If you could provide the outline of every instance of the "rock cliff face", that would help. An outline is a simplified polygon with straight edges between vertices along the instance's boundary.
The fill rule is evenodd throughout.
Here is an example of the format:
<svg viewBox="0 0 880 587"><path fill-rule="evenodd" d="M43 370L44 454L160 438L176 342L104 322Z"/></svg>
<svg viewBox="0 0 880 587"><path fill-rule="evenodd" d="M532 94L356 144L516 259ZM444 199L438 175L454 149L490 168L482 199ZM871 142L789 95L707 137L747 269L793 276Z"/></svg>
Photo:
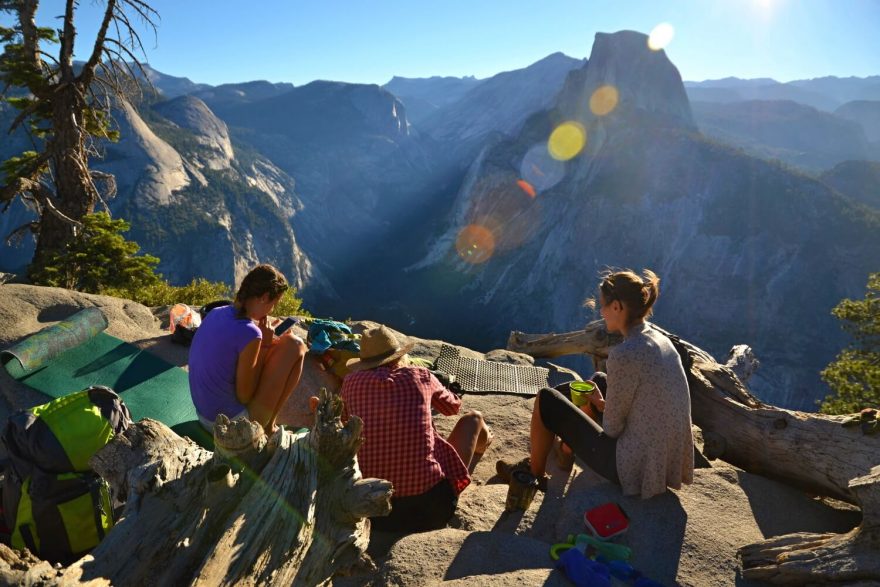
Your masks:
<svg viewBox="0 0 880 587"><path fill-rule="evenodd" d="M437 140L459 144L477 141L496 131L507 134L517 132L528 116L537 111L544 110L552 105L569 72L582 65L583 61L568 57L561 53L555 53L523 69L498 74L482 82L457 100L437 110L424 120L420 128Z"/></svg>
<svg viewBox="0 0 880 587"><path fill-rule="evenodd" d="M105 158L95 166L102 170L115 175L119 193L115 206L133 199L141 206L166 206L176 200L181 189L190 184L190 178L185 171L183 159L177 151L154 133L130 104L122 102L116 110L114 115L121 137L126 137L117 143L106 145Z"/></svg>
<svg viewBox="0 0 880 587"><path fill-rule="evenodd" d="M303 206L295 193L292 179L266 159L247 153L242 158L237 157L225 126L200 99L186 96L156 105L145 112L150 121L149 127L131 107L125 107L123 120L128 121L116 153L108 149L108 158L98 166L116 175L121 192L111 203L112 212L132 222L131 237L162 260L158 269L174 283L185 282L196 276L231 283L239 281L250 268L259 262L270 262L281 268L295 287L302 288L307 282L321 288L325 282L298 245L290 223ZM161 152L162 157L141 155Z"/></svg>
<svg viewBox="0 0 880 587"><path fill-rule="evenodd" d="M304 212L292 221L299 242L310 252L310 256L319 266L340 268L352 255L352 251L375 248L401 214L407 214L421 205L426 190L431 191L438 166L432 146L411 135L404 105L393 95L377 86L326 82L315 82L280 95L251 104L227 105L221 111L235 138L250 145L296 179L297 193L304 205Z"/></svg>
<svg viewBox="0 0 880 587"><path fill-rule="evenodd" d="M654 268L664 280L655 320L721 355L735 343L751 344L769 367L753 385L768 400L791 407L810 408L825 393L816 374L845 342L829 311L842 297L858 294L869 271L880 264L880 217L860 212L821 183L707 141L695 133L679 76L662 54L640 52L646 37L632 33L598 36L587 68L571 73L555 110L532 118L517 138L489 147L474 164L457 197L450 227L411 272L412 289L429 291L442 277L447 289L420 303L414 319L441 328L438 337L457 331L476 347L502 344L509 329L555 332L576 329L589 318L580 302L595 293L596 274L605 266ZM573 119L583 122L589 146L566 164L530 154L561 122ZM620 93L617 109L600 118L587 109L592 90L612 83ZM526 172L542 180L556 173L556 183L539 186L534 196L517 184ZM462 320L449 319L453 305L443 301L452 298Z"/></svg>
<svg viewBox="0 0 880 587"><path fill-rule="evenodd" d="M419 125L427 117L438 109L455 102L462 98L469 91L486 80L478 80L472 76L460 77L445 77L435 76L428 78L408 78L395 76L382 87L402 100L406 106L410 122Z"/></svg>
<svg viewBox="0 0 880 587"><path fill-rule="evenodd" d="M585 66L569 75L556 103L557 111L567 120L575 120L585 124L602 124L622 119L622 115L639 112L650 115L652 119L689 129L695 128L688 100L678 70L667 58L664 51L652 51L647 44L647 37L643 34L631 31L623 31L612 34L597 33L589 60ZM613 118L604 118L596 114L611 106L611 99L593 101L594 94L602 87L612 87L617 95L614 108L608 114L615 113Z"/></svg>
<svg viewBox="0 0 880 587"><path fill-rule="evenodd" d="M234 152L226 124L216 117L202 100L192 96L182 96L178 98L157 104L153 109L168 120L183 129L190 131L197 142L202 148L192 152L207 169L217 170L229 168L234 157Z"/></svg>
<svg viewBox="0 0 880 587"><path fill-rule="evenodd" d="M328 289L329 285L298 245L291 223L304 206L295 193L293 179L266 159L248 151L238 159L224 123L198 98L184 96L152 106L142 105L140 113L128 103L120 103L114 114L122 139L118 142L104 145L105 156L94 164L94 168L114 174L119 194L108 202L112 215L129 220L133 227L127 237L138 242L143 250L160 257L159 271L173 283L184 283L196 276L229 283L237 282L257 262L275 263L296 287L302 288L309 284L317 290ZM3 268L21 271L29 261L33 248L29 236L20 248L3 248ZM32 218L32 213L16 202L10 213L0 216L0 229L8 230Z"/></svg>

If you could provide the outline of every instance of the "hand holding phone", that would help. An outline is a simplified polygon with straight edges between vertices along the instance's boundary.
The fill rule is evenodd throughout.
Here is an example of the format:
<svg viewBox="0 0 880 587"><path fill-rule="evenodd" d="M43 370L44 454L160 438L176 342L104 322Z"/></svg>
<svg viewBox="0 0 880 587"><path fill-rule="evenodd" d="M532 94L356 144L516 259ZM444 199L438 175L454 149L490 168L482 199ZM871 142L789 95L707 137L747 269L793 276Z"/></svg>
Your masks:
<svg viewBox="0 0 880 587"><path fill-rule="evenodd" d="M292 317L288 317L283 321L275 327L274 332L276 336L280 336L294 325L300 321L296 318Z"/></svg>

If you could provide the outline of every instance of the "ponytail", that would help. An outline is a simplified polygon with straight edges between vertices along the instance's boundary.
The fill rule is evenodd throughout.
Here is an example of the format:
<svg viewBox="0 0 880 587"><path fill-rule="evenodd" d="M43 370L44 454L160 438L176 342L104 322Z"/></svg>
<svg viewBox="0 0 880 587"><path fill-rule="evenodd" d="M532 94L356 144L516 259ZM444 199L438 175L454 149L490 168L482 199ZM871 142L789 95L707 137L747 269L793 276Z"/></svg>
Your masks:
<svg viewBox="0 0 880 587"><path fill-rule="evenodd" d="M652 308L659 295L659 288L660 278L654 272L649 269L644 269L642 273L642 286L641 290L642 306L645 312L642 317L649 317L652 313Z"/></svg>
<svg viewBox="0 0 880 587"><path fill-rule="evenodd" d="M653 307L659 296L659 288L660 278L652 271L648 269L643 269L641 277L631 270L612 271L608 270L602 273L599 289L606 303L616 300L624 304L628 311L628 320L630 324L651 316ZM593 300L588 300L584 303L589 307L594 307Z"/></svg>

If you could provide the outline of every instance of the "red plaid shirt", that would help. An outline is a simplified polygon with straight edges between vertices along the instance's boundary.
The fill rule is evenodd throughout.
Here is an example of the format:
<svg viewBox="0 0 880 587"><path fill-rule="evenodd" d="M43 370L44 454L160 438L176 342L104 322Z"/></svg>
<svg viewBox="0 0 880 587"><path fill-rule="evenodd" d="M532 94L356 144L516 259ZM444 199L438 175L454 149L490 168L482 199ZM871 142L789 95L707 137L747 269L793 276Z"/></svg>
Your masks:
<svg viewBox="0 0 880 587"><path fill-rule="evenodd" d="M470 482L468 471L455 449L434 430L431 407L445 415L458 414L461 400L448 390L426 369L418 367L399 367L393 370L383 365L374 369L354 372L345 377L341 391L346 413L356 415L364 421L363 435L364 439L358 453L359 466L364 476L388 480L393 484L395 497L418 495L426 492L444 478L448 479L458 495Z"/></svg>

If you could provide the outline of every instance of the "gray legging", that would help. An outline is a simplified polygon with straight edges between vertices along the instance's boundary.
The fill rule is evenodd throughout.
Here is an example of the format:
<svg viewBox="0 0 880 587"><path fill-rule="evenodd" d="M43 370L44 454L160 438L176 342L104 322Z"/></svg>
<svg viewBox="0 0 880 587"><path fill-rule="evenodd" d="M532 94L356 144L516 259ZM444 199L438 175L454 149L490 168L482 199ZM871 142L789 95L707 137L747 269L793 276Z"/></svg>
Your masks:
<svg viewBox="0 0 880 587"><path fill-rule="evenodd" d="M601 476L619 485L616 462L616 439L606 435L601 427L571 402L569 389L567 383L558 389L544 388L538 392L537 400L539 404L542 421L547 428L562 439L583 462ZM604 373L598 373L592 377L604 394L605 380Z"/></svg>

